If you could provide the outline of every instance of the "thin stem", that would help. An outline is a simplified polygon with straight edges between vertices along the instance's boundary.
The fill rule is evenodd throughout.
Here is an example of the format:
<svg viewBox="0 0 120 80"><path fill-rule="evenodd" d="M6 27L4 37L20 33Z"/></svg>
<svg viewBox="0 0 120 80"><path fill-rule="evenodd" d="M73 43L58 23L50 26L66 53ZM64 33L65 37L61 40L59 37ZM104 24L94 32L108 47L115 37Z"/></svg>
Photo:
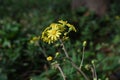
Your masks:
<svg viewBox="0 0 120 80"><path fill-rule="evenodd" d="M81 73L86 80L90 80L89 79L85 73L75 64L71 58L68 58L73 67L80 73Z"/></svg>
<svg viewBox="0 0 120 80"><path fill-rule="evenodd" d="M90 67L91 69L93 80L94 80L95 76L95 75L93 67Z"/></svg>
<svg viewBox="0 0 120 80"><path fill-rule="evenodd" d="M94 63L93 64L94 75L94 78L97 79L97 75Z"/></svg>
<svg viewBox="0 0 120 80"><path fill-rule="evenodd" d="M61 39L60 40L61 44L63 48L63 50L67 58L69 58L69 56L65 47Z"/></svg>
<svg viewBox="0 0 120 80"><path fill-rule="evenodd" d="M60 40L61 44L63 48L64 54L65 52L66 57L70 62L75 69L80 73L81 73L86 80L90 80L89 79L85 73L77 66L69 56L67 51L61 39Z"/></svg>
<svg viewBox="0 0 120 80"><path fill-rule="evenodd" d="M80 66L80 70L83 65L84 58L84 54L85 46L83 46L83 50L81 63Z"/></svg>
<svg viewBox="0 0 120 80"><path fill-rule="evenodd" d="M63 80L66 80L66 76L64 74L60 66L58 65L60 64L56 64L56 66L59 70L63 78Z"/></svg>
<svg viewBox="0 0 120 80"><path fill-rule="evenodd" d="M42 44L40 47L40 49L41 51L46 58L47 58L47 56L45 48Z"/></svg>

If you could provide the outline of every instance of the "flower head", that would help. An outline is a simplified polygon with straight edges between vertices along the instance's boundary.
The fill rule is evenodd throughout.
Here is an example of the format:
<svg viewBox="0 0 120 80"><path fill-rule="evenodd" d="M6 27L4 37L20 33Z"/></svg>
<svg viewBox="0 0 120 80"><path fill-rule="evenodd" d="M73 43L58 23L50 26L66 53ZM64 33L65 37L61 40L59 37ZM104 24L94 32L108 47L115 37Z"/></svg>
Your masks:
<svg viewBox="0 0 120 80"><path fill-rule="evenodd" d="M53 60L53 57L49 56L47 57L47 61L49 61Z"/></svg>
<svg viewBox="0 0 120 80"><path fill-rule="evenodd" d="M52 41L56 41L60 36L61 35L60 31L55 29L52 29L48 31L48 38L52 40Z"/></svg>

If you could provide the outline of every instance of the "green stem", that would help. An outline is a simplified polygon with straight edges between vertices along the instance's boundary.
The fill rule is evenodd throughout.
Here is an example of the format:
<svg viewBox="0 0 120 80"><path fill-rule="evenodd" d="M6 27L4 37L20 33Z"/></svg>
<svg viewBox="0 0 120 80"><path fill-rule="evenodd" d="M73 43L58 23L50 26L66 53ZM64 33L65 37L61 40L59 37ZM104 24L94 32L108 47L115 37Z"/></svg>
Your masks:
<svg viewBox="0 0 120 80"><path fill-rule="evenodd" d="M97 79L97 75L94 63L93 64L94 75L94 78Z"/></svg>
<svg viewBox="0 0 120 80"><path fill-rule="evenodd" d="M58 65L55 66L59 69L59 70L63 78L63 80L66 80L66 77L63 72L60 66Z"/></svg>
<svg viewBox="0 0 120 80"><path fill-rule="evenodd" d="M80 70L83 65L84 58L84 54L85 46L83 46L83 50L81 63L80 66Z"/></svg>
<svg viewBox="0 0 120 80"><path fill-rule="evenodd" d="M64 54L65 52L66 57L70 62L75 69L80 73L81 73L86 80L90 80L89 79L85 73L77 66L69 56L67 51L64 45L62 40L60 39L61 44L63 48Z"/></svg>

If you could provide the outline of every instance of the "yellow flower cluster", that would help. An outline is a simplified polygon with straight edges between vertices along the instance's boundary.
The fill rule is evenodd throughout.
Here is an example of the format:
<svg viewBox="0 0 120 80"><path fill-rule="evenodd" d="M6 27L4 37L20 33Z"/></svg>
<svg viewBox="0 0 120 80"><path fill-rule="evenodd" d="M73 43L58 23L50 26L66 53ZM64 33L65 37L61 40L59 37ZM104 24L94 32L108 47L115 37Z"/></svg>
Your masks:
<svg viewBox="0 0 120 80"><path fill-rule="evenodd" d="M59 23L53 23L42 32L42 35L41 39L46 42L50 44L51 43L55 42L56 41L60 38L64 38L63 37L65 38L67 34L71 31L75 31L76 33L76 30L74 26L68 23L67 22L67 21L60 20L60 21L57 22Z"/></svg>

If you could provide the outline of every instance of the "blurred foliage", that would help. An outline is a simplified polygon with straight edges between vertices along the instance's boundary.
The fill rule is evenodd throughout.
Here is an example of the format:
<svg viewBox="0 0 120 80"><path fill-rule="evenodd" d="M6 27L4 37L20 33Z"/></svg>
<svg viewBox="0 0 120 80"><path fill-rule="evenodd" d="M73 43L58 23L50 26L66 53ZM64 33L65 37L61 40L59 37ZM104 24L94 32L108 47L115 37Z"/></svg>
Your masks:
<svg viewBox="0 0 120 80"><path fill-rule="evenodd" d="M0 21L0 80L62 80L62 78L59 72L59 71L52 69L51 68L49 64L46 60L46 56L50 55L54 56L55 52L60 49L56 49L50 45L47 45L47 44L40 41L36 44L30 44L29 42L31 38L35 36L39 36L45 27L49 25L50 23L55 22L61 19L69 21L72 24L76 27L78 33L74 33L70 34L70 40L69 40L65 43L68 51L74 62L79 65L81 58L82 41L86 40L88 43L85 53L85 59L84 63L90 64L92 59L96 59L97 60L96 64L96 68L99 79L100 78L103 80L111 75L113 71L120 67L120 62L120 17L119 0L114 1L116 2L111 3L109 12L104 16L100 17L96 16L93 12L89 12L89 15L85 15L86 11L87 13L87 9L83 7L82 7L76 11L72 11L70 5L71 7L71 0L42 0L44 1L38 0L0 0L0 16L1 14ZM67 61L63 63L61 63L61 65L68 79L69 80L85 80L79 74L75 75L76 72ZM60 63L63 58L64 57L60 55ZM88 73L88 76L90 74L87 70L83 70Z"/></svg>

